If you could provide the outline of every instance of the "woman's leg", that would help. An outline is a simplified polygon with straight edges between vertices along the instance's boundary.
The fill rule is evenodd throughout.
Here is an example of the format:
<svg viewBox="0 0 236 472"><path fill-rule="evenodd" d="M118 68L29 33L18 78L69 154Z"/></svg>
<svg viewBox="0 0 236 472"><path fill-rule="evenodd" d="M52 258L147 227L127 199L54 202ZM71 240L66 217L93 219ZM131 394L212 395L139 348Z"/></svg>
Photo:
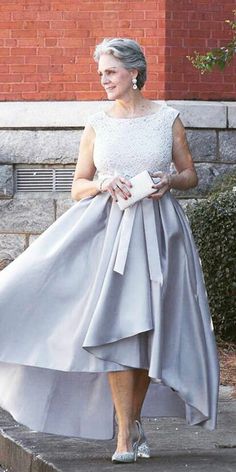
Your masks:
<svg viewBox="0 0 236 472"><path fill-rule="evenodd" d="M141 411L142 407L147 391L150 382L150 378L148 375L148 371L143 369L137 369L135 372L135 381L134 390L133 411L133 417L138 420L140 421Z"/></svg>
<svg viewBox="0 0 236 472"><path fill-rule="evenodd" d="M108 373L108 377L110 385L113 401L115 407L119 428L118 433L117 452L132 451L132 435L136 430L134 420L140 418L141 409L145 396L149 382L147 374L147 371L139 369L133 369L128 371L112 372Z"/></svg>
<svg viewBox="0 0 236 472"><path fill-rule="evenodd" d="M133 416L133 412L134 380L134 370L129 370L127 371L109 372L108 375L113 401L115 407L118 424L118 434L117 447L116 451L121 452L132 451L132 427L134 420Z"/></svg>

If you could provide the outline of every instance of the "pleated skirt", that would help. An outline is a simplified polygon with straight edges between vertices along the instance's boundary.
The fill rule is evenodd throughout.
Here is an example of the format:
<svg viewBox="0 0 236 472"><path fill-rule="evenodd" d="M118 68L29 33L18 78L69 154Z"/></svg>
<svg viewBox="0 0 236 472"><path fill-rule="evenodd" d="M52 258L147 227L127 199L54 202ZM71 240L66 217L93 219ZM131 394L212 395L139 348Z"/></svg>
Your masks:
<svg viewBox="0 0 236 472"><path fill-rule="evenodd" d="M111 439L114 435L114 410L106 372L141 368L148 370L151 381L141 415L150 417L167 416L184 417L189 425L198 424L212 431L216 426L219 379L219 368L214 334L200 261L186 216L174 196L169 192L159 201L145 199L122 212L107 193L85 198L76 203L53 224L27 249L0 273L0 406L10 412L16 420L34 430L63 435L100 439Z"/></svg>

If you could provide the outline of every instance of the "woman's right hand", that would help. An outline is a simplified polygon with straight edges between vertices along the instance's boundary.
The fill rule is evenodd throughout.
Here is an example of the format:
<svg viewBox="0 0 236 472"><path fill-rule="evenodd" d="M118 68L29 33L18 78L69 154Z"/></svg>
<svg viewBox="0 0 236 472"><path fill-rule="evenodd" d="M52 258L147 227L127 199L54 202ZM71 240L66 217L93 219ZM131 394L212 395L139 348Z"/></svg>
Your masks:
<svg viewBox="0 0 236 472"><path fill-rule="evenodd" d="M130 181L124 177L119 175L115 177L114 178L105 180L103 184L102 185L102 191L108 191L111 195L113 201L117 201L117 195L120 195L123 199L127 200L131 195L129 189L133 187Z"/></svg>

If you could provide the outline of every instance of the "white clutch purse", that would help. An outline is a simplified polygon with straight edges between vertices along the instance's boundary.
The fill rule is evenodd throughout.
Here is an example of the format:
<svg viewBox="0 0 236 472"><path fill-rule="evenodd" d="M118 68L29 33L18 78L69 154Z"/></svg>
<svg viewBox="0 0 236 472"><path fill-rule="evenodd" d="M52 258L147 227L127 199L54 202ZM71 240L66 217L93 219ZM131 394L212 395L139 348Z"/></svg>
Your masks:
<svg viewBox="0 0 236 472"><path fill-rule="evenodd" d="M145 170L140 173L134 176L133 178L129 179L132 184L132 188L129 188L131 195L127 200L123 198L119 195L117 195L117 203L120 209L123 210L134 204L138 201L148 196L156 191L156 188L152 188L152 184L160 182L160 178L155 177L155 179L152 178L147 170Z"/></svg>

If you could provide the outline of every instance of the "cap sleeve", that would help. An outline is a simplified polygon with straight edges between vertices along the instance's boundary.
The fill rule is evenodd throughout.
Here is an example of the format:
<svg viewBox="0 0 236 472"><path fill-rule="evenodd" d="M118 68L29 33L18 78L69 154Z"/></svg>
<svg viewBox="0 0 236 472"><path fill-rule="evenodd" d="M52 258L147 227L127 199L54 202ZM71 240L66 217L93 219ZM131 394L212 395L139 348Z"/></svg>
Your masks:
<svg viewBox="0 0 236 472"><path fill-rule="evenodd" d="M88 124L93 127L95 131L96 131L96 130L101 119L101 112L96 112L98 113L95 113L89 116L86 120L86 125Z"/></svg>
<svg viewBox="0 0 236 472"><path fill-rule="evenodd" d="M168 110L168 114L170 122L171 127L173 125L175 120L180 114L180 112L176 109L170 106L167 106Z"/></svg>

